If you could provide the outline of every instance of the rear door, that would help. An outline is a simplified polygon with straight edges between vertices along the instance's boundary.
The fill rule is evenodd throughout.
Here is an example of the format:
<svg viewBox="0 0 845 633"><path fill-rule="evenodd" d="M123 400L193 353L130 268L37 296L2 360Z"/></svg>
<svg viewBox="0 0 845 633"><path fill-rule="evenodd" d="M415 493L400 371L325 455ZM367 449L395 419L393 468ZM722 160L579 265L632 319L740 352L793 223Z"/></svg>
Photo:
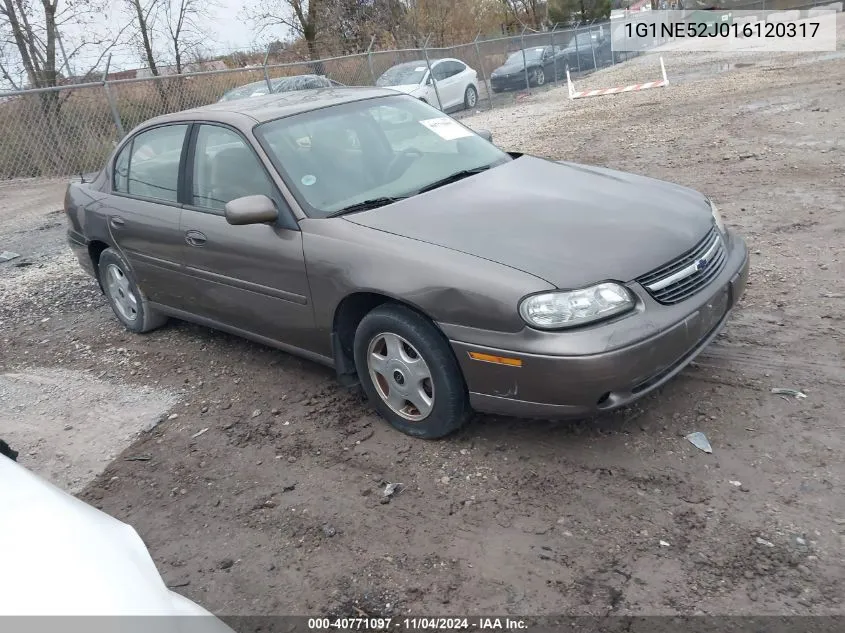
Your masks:
<svg viewBox="0 0 845 633"><path fill-rule="evenodd" d="M248 141L235 129L217 124L196 124L191 135L187 170L186 199L180 226L182 237L181 250L192 298L192 313L234 331L244 332L307 349L312 336L313 316L310 304L301 233L298 229L284 228L283 222L238 226L229 225L224 215L224 204L239 197L262 194L272 199L289 226L296 226L291 212L269 175L265 166Z"/></svg>
<svg viewBox="0 0 845 633"><path fill-rule="evenodd" d="M449 108L455 107L463 103L465 86L466 82L462 73L467 67L461 62L450 60L442 62L443 69L442 72L444 78L438 83L441 93L441 97L444 101L444 107Z"/></svg>
<svg viewBox="0 0 845 633"><path fill-rule="evenodd" d="M190 124L180 123L148 128L130 139L116 158L113 170L112 193L97 212L107 220L111 238L131 267L140 287L151 301L179 308L186 305L183 289L179 282L180 258L184 238L180 230L181 209L178 201L179 175L185 159L187 134Z"/></svg>

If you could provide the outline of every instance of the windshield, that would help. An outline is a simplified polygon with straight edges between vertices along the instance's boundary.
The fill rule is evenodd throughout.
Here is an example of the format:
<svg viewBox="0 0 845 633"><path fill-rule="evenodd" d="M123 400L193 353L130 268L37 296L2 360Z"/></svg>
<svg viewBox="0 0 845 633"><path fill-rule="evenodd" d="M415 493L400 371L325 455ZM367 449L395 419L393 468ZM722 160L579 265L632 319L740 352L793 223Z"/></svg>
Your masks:
<svg viewBox="0 0 845 633"><path fill-rule="evenodd" d="M398 65L390 68L377 79L376 85L381 87L419 84L422 80L427 70L427 65L425 61L415 61Z"/></svg>
<svg viewBox="0 0 845 633"><path fill-rule="evenodd" d="M255 130L257 137L299 202L310 217L324 217L362 202L380 199L394 199L416 195L421 189L459 172L493 166L509 161L511 157L440 111L414 98L399 95L336 105L260 124Z"/></svg>
<svg viewBox="0 0 845 633"><path fill-rule="evenodd" d="M530 49L525 49L525 59L529 61L542 58L544 48L532 48ZM510 55L507 59L505 64L521 64L523 59L523 51L521 50Z"/></svg>

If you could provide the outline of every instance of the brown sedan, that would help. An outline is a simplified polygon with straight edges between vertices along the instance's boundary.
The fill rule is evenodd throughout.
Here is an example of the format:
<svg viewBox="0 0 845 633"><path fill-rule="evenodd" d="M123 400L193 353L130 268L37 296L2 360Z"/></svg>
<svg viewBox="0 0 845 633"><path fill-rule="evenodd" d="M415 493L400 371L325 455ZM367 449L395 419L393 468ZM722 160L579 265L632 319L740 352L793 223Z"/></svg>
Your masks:
<svg viewBox="0 0 845 633"><path fill-rule="evenodd" d="M408 434L434 439L463 425L472 411L545 418L584 416L626 405L664 383L694 358L719 332L745 288L749 262L744 240L725 228L712 201L691 189L631 174L506 152L429 105L389 90L341 88L291 93L217 104L153 119L130 132L92 182L70 185L66 198L70 243L83 267L96 277L119 319L132 332L148 332L172 316L231 332L335 367L343 385L361 385L376 409L395 427Z"/></svg>

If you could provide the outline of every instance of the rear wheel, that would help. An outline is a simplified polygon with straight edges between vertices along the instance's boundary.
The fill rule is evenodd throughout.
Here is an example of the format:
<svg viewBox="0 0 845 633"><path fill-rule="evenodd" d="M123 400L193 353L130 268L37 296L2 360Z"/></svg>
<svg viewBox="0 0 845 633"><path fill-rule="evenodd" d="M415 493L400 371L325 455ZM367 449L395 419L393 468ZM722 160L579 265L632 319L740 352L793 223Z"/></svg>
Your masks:
<svg viewBox="0 0 845 633"><path fill-rule="evenodd" d="M464 105L465 109L473 109L477 105L478 97L478 93L476 88L472 84L466 88L464 101Z"/></svg>
<svg viewBox="0 0 845 633"><path fill-rule="evenodd" d="M430 321L407 307L394 304L386 304L376 308L364 317L357 328L354 344L356 369L362 386L371 404L393 426L407 435L430 439L440 438L460 428L468 419L471 413L462 373L447 341Z"/></svg>
<svg viewBox="0 0 845 633"><path fill-rule="evenodd" d="M138 286L133 274L127 263L117 252L110 248L106 248L100 255L98 265L99 278L105 294L116 316L127 329L136 333L144 333L162 326L168 319L164 316L154 311Z"/></svg>

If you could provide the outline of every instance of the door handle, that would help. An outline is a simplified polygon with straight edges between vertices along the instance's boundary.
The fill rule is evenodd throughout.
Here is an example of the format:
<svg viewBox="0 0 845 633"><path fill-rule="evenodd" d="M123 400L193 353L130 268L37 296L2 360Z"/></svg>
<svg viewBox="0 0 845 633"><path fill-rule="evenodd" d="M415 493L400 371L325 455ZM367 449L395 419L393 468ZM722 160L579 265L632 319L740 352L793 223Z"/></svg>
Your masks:
<svg viewBox="0 0 845 633"><path fill-rule="evenodd" d="M207 238L204 234L198 231L194 230L190 230L186 232L185 237L186 243L191 246L199 247L205 245Z"/></svg>
<svg viewBox="0 0 845 633"><path fill-rule="evenodd" d="M121 217L117 216L110 216L110 224L112 228L119 229L125 225L125 221Z"/></svg>

